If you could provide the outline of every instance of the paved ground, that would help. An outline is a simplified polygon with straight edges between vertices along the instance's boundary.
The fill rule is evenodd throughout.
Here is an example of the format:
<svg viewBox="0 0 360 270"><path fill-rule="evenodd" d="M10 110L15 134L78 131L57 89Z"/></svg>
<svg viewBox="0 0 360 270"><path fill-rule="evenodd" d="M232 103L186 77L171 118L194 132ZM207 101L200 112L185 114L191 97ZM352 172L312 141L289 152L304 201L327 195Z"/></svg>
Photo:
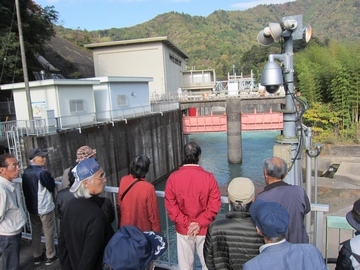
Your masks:
<svg viewBox="0 0 360 270"><path fill-rule="evenodd" d="M54 264L50 266L46 266L44 261L40 266L35 266L33 263L32 250L31 245L31 241L29 240L22 240L21 257L20 255L21 266L21 270L57 270L61 269L59 262L59 261L54 262ZM155 270L159 270L163 268L161 268L155 267ZM0 269L1 267L1 255L0 257Z"/></svg>
<svg viewBox="0 0 360 270"><path fill-rule="evenodd" d="M52 270L61 269L59 263L59 261L54 262L54 264L50 266L45 266L45 262L38 266L35 266L33 263L32 250L31 246L31 242L32 241L23 239L22 241L22 245L20 258L21 270L39 270L43 269Z"/></svg>

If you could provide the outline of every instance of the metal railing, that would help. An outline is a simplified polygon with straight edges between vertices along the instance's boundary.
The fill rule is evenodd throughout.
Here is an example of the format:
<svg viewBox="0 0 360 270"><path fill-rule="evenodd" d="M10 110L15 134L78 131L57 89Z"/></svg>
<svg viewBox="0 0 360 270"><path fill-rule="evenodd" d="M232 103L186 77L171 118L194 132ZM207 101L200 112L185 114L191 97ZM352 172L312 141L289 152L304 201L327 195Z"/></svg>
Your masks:
<svg viewBox="0 0 360 270"><path fill-rule="evenodd" d="M159 102L151 105L104 111L88 113L76 114L58 117L50 117L46 119L22 120L9 121L5 122L0 122L0 137L6 138L6 133L15 129L15 128L19 130L19 136L30 135L41 136L58 132L59 131L71 129L78 129L81 133L81 128L103 123L114 123L118 121L126 121L129 119L152 114L157 113L179 109L179 103L177 102Z"/></svg>
<svg viewBox="0 0 360 270"><path fill-rule="evenodd" d="M173 231L175 233L174 225L169 219L166 213L166 211L163 205L164 191L155 191L159 201L160 214L165 216L165 224L161 224L164 236L168 239L168 251L159 258L155 263L158 266L168 269L176 269L177 261L173 254L176 253L176 237L169 237ZM317 224L313 232L308 232L311 240L310 242L316 246L321 251L323 251L324 245L323 233L325 224L325 213L329 211L329 206L322 204L311 204L311 213L315 213L316 220L315 224ZM113 226L115 230L117 229L118 219L116 207L117 203L117 199L118 187L106 186L103 195L110 199L115 207L115 219L113 223ZM23 194L22 196L21 178L18 178L13 181L17 184L16 193L18 197L18 201L22 202L22 206L25 208L25 202ZM23 238L27 239L31 239L31 227L28 214L28 220L23 232ZM228 204L228 199L225 195L221 197L222 206L222 210L226 212L218 215L225 215L229 209ZM56 182L57 188L60 184L60 182ZM57 226L57 234L59 226ZM56 197L57 189L55 195Z"/></svg>
<svg viewBox="0 0 360 270"><path fill-rule="evenodd" d="M33 120L17 120L4 122L0 122L0 137L6 137L6 132L11 131L15 130L13 129L18 129L19 133L20 136L29 135L35 135L37 136L46 134L46 123L45 119L35 119Z"/></svg>
<svg viewBox="0 0 360 270"><path fill-rule="evenodd" d="M127 108L112 110L108 110L89 113L79 113L65 116L41 118L32 120L19 120L3 122L0 122L0 139L6 137L6 132L14 130L14 128L18 129L20 136L28 135L43 136L43 135L56 133L63 130L78 129L81 134L81 128L104 123L111 123L113 124L118 121L126 121L129 119L156 113L162 114L164 112L179 109L179 101L195 101L218 100L223 100L228 97L226 92L216 92L208 93L184 92L179 95L173 95L164 99L153 99L151 105L142 106ZM259 97L258 92L246 92L242 91L236 96L232 96L232 98L250 98ZM277 96L277 94L266 94L270 96Z"/></svg>

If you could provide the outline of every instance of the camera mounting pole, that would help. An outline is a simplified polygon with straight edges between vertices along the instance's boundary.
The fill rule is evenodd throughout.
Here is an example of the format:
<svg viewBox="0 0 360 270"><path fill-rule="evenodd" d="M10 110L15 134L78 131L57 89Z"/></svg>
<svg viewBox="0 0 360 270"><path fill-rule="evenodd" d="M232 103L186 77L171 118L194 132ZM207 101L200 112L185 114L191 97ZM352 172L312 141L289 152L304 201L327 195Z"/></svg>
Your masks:
<svg viewBox="0 0 360 270"><path fill-rule="evenodd" d="M296 128L297 117L294 99L294 78L293 55L294 57L293 48L293 40L292 35L287 36L289 37L284 37L284 53L280 55L273 55L273 58L281 62L283 67L283 75L285 91L285 107L283 111L283 136L277 137L277 142L281 144L285 144L290 146L291 160L291 166L285 181L290 184L301 185L302 180L301 157L302 156L298 149L299 138L297 136L297 126Z"/></svg>
<svg viewBox="0 0 360 270"><path fill-rule="evenodd" d="M273 42L282 40L283 44L283 54L273 54L269 55L269 60L262 73L261 83L266 89L267 93L276 93L281 85L284 85L286 95L285 98L285 105L283 109L283 132L281 136L277 136L276 141L279 143L274 146L274 155L283 158L287 163L289 167L288 175L284 180L290 184L297 185L301 185L302 181L302 171L301 160L303 156L302 151L303 151L302 138L298 135L301 131L301 116L298 112L295 102L294 83L294 62L293 39L304 39L308 42L311 36L311 25L302 30L302 15L282 17L283 22L279 23L271 23L258 34L257 39L260 44L264 46L270 46ZM276 62L280 62L281 68Z"/></svg>

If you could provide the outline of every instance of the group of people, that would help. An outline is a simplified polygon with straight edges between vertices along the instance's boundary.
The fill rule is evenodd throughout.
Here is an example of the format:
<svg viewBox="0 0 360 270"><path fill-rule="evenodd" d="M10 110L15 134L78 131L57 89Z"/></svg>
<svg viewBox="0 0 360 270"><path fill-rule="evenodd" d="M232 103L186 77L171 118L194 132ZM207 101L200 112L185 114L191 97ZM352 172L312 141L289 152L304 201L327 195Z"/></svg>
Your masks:
<svg viewBox="0 0 360 270"><path fill-rule="evenodd" d="M312 245L308 244L308 238L304 223L304 217L310 210L310 202L303 187L290 185L283 181L287 173L287 164L280 158L276 157L265 159L263 168L266 186L262 192L255 196L255 188L253 183L249 178L236 177L228 184L228 199L232 211L228 212L225 219L214 220L221 206L220 193L217 182L212 173L205 171L199 164L201 149L196 143L192 142L185 145L183 166L169 176L165 189L165 207L170 218L175 224L177 236L178 265L180 269L188 270L193 269L195 248L202 265L202 269L241 269L245 266L249 269L269 269L269 264L264 260L257 260L260 251L274 251L270 253L273 261L277 264L276 269L290 269L284 261L289 259L288 263L296 263L298 269L325 269L326 267L323 260L318 260L318 267L310 268L306 257L308 253L313 253L317 259L321 258L320 252ZM286 246L281 253L276 253L273 246L278 242ZM296 260L290 258L294 250L298 250ZM262 202L269 207L254 207ZM276 207L281 214L273 215ZM277 220L279 215L284 216L281 220Z"/></svg>
<svg viewBox="0 0 360 270"><path fill-rule="evenodd" d="M290 185L283 181L287 173L287 164L281 158L275 157L264 160L263 169L266 186L262 192L255 194L255 186L249 178L237 177L231 180L227 188L230 210L223 219L215 219L221 207L220 189L213 174L203 169L199 164L201 156L201 147L194 142L189 142L184 147L182 165L168 177L165 188L165 206L168 216L175 223L178 262L178 270L193 270L196 252L204 269L328 269L320 252L314 245L308 243L309 239L304 226L304 217L310 210L310 201L302 187ZM55 180L45 168L48 152L37 148L29 151L30 165L23 171L22 182L26 206L31 222L34 265L40 265L45 259L45 264L50 265L59 259L62 269L149 270L154 268L153 261L164 253L168 245L166 240L162 235L159 208L154 186L145 179L150 167L150 159L144 155L135 156L130 163L129 174L121 178L119 182L117 203L118 223L114 225L115 209L110 200L101 195L107 182L105 172L95 158L96 150L84 145L77 152L76 164L65 170L57 196L53 198L55 187ZM12 181L19 176L20 168L19 163L13 155L4 154L0 156L0 252L2 256L2 269L20 269L19 258L21 243L21 233L26 222L26 212L19 201ZM358 269L360 264L360 238L356 237L344 243L340 251L336 269ZM347 215L348 223L360 232L360 199ZM56 216L60 221L57 253L54 244ZM45 238L45 253L42 247L41 240L42 233Z"/></svg>
<svg viewBox="0 0 360 270"><path fill-rule="evenodd" d="M152 261L163 254L167 248L167 241L160 233L160 216L154 186L145 180L145 174L148 172L150 161L145 155L136 156L131 162L129 175L124 177L119 189L119 218L119 228L115 233L112 224L115 218L115 208L109 199L100 195L104 190L106 183L106 174L95 158L96 150L86 146L82 146L77 150L76 164L65 170L56 198L54 198L55 180L45 168L48 152L37 148L28 152L29 165L21 176L26 208L30 216L34 265L40 265L44 260L46 265L51 265L59 259L61 269L106 269L111 270L122 269L134 270L153 269ZM26 223L26 212L16 193L15 185L11 182L19 177L20 167L18 160L12 155L4 154L0 156L0 253L2 257L2 269L13 270L20 270L19 262L21 242L21 234ZM55 247L55 230L56 216L60 222L57 251ZM136 213L127 210L128 204L140 210ZM146 205L150 217L141 215L146 212L139 212ZM45 247L44 251L40 240L43 234L45 239ZM133 198L140 199L141 203L132 203ZM134 187L133 180L138 184ZM135 193L137 187L139 195ZM133 189L132 195L129 188Z"/></svg>
<svg viewBox="0 0 360 270"><path fill-rule="evenodd" d="M61 269L104 269L115 270L119 269L130 270L152 269L152 261L165 252L167 245L166 239L161 235L160 222L160 216L154 186L145 180L145 176L149 169L150 161L148 157L141 155L134 157L130 164L129 173L120 180L117 204L119 223L113 226L115 215L115 208L108 198L99 196L103 191L106 183L105 172L95 158L96 150L86 146L81 146L77 152L76 165L65 170L61 186L56 199L56 209L57 215L60 220L60 231L58 239L58 247ZM119 228L115 233L113 227Z"/></svg>

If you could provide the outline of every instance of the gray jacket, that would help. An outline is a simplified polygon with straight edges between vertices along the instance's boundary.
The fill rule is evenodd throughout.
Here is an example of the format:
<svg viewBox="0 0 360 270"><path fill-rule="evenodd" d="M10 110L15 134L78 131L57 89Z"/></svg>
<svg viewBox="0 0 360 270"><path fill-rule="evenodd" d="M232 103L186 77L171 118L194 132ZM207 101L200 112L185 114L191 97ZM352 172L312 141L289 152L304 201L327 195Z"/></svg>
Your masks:
<svg viewBox="0 0 360 270"><path fill-rule="evenodd" d="M288 212L290 216L289 224L288 228L285 239L291 243L309 243L309 239L305 228L304 221L304 217L311 209L310 201L306 194L305 190L301 186L290 185L283 181L279 181L271 184L265 187L263 191L256 196L256 200L262 200L272 202L276 202L282 205Z"/></svg>

